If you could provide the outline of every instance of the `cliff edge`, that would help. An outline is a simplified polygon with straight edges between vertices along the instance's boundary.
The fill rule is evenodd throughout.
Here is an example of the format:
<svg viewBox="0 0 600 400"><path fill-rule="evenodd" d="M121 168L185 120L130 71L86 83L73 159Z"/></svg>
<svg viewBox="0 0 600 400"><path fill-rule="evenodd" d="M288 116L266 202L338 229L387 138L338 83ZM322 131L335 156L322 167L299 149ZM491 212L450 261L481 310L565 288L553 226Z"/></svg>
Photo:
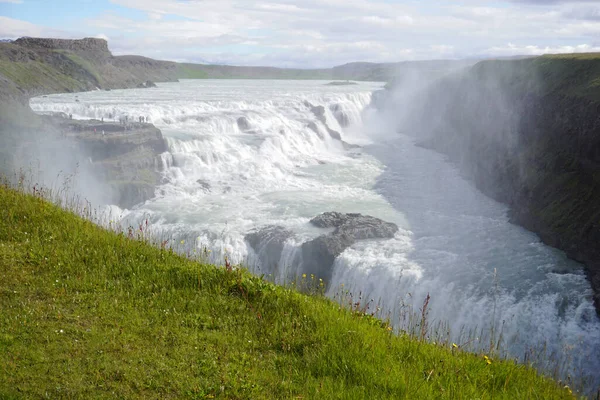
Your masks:
<svg viewBox="0 0 600 400"><path fill-rule="evenodd" d="M600 54L577 55L545 56L523 60L483 61L466 71L438 81L414 99L405 128L416 132L422 144L447 155L480 190L492 198L509 205L511 221L537 233L544 242L565 251L569 257L584 263L595 294L595 306L600 311Z"/></svg>
<svg viewBox="0 0 600 400"><path fill-rule="evenodd" d="M29 97L52 93L85 91L96 89L127 88L152 86L152 80L171 81L176 80L176 64L132 56L116 57L112 55L105 40L93 38L74 40L39 38L22 38L10 43L0 43L0 172L10 176L16 169L29 169L29 164L38 164L43 169L57 169L54 173L68 174L76 168L80 171L85 168L85 179L91 179L100 185L87 186L106 186L104 190L94 187L93 192L105 192L93 197L128 208L153 196L155 187L159 182L159 154L166 151L166 144L160 131L150 124L131 124L127 127L116 124L104 124L99 121L74 121L67 118L40 116L33 113L29 106ZM106 136L96 134L103 131L107 132Z"/></svg>

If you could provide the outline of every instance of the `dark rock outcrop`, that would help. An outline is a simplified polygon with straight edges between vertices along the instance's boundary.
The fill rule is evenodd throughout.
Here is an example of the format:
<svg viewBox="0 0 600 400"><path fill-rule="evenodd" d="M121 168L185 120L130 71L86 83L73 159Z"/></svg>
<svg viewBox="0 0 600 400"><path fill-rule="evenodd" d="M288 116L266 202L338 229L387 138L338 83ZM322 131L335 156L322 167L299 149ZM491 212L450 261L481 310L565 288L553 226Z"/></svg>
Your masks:
<svg viewBox="0 0 600 400"><path fill-rule="evenodd" d="M324 139L324 137L323 135L318 128L317 124L313 121L309 121L311 122L308 122L307 127L318 135L320 139Z"/></svg>
<svg viewBox="0 0 600 400"><path fill-rule="evenodd" d="M143 82L138 85L137 84L137 88L151 88L156 87L156 84L150 80L146 80L148 81Z"/></svg>
<svg viewBox="0 0 600 400"><path fill-rule="evenodd" d="M130 208L145 201L154 197L156 186L153 184L142 182L116 182L110 185L114 193L113 194L113 202L123 208Z"/></svg>
<svg viewBox="0 0 600 400"><path fill-rule="evenodd" d="M246 234L244 238L253 249L260 259L261 267L261 271L265 273L270 273L277 274L279 267L279 263L285 243L289 238L293 236L292 232L280 226L273 225L264 227L256 231Z"/></svg>
<svg viewBox="0 0 600 400"><path fill-rule="evenodd" d="M325 109L324 106L312 106L309 102L309 106L311 110L311 111L315 116L317 119L323 123L326 123L325 113Z"/></svg>
<svg viewBox="0 0 600 400"><path fill-rule="evenodd" d="M236 122L239 129L239 130L243 132L248 131L251 129L250 123L246 117L242 116L242 117L237 118Z"/></svg>
<svg viewBox="0 0 600 400"><path fill-rule="evenodd" d="M330 111L331 111L341 127L344 128L350 125L350 120L348 116L341 108L339 104L335 104L330 106Z"/></svg>
<svg viewBox="0 0 600 400"><path fill-rule="evenodd" d="M40 47L52 49L57 49L77 51L91 51L108 52L108 45L106 40L97 38L69 39L42 38L30 37L22 37L13 41L12 43L25 47L35 48L36 47Z"/></svg>
<svg viewBox="0 0 600 400"><path fill-rule="evenodd" d="M97 120L75 120L67 119L61 116L48 116L44 118L51 126L60 131L60 137L76 146L78 152L86 155L91 163L90 168L99 181L107 183L111 190L111 202L125 208L129 208L154 196L155 189L159 182L159 155L167 150L167 145L160 130L151 124L139 123L134 123L126 125L102 122Z"/></svg>
<svg viewBox="0 0 600 400"><path fill-rule="evenodd" d="M357 85L357 83L352 81L333 81L326 84L324 85L329 86L344 86Z"/></svg>
<svg viewBox="0 0 600 400"><path fill-rule="evenodd" d="M323 235L302 244L303 269L305 273L313 274L327 282L331 281L332 273L332 268L335 258L358 240L392 238L398 230L398 226L374 217L355 213L326 212L314 218L309 222L320 228L335 228L331 233Z"/></svg>
<svg viewBox="0 0 600 400"><path fill-rule="evenodd" d="M317 120L321 122L327 131L331 138L342 141L342 137L340 133L330 128L327 124L325 114L325 110L324 106L314 106L309 102L305 100L304 105L308 107L315 116ZM321 139L325 139L319 130L316 123L314 121L310 121L306 126L313 131L318 134ZM347 144L344 142L345 146Z"/></svg>

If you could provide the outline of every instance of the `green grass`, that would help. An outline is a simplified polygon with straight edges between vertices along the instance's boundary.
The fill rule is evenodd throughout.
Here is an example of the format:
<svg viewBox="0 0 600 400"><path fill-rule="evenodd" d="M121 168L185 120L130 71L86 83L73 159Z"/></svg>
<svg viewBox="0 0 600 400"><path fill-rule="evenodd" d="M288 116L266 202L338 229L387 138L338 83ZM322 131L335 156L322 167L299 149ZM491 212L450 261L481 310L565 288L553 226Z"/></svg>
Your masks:
<svg viewBox="0 0 600 400"><path fill-rule="evenodd" d="M19 87L28 91L35 91L41 88L46 92L79 91L85 88L81 83L48 64L40 61L18 62L14 62L0 59L0 73L13 82Z"/></svg>
<svg viewBox="0 0 600 400"><path fill-rule="evenodd" d="M184 64L177 64L177 75L179 79L204 79L209 78L207 72L199 68L192 65Z"/></svg>
<svg viewBox="0 0 600 400"><path fill-rule="evenodd" d="M600 53L588 53L586 54L571 54L551 55L519 60L494 60L482 61L473 67L476 76L483 77L495 77L504 89L513 88L516 92L529 94L560 96L582 98L596 102L600 101Z"/></svg>
<svg viewBox="0 0 600 400"><path fill-rule="evenodd" d="M381 399L568 399L574 396L555 382L540 376L531 368L508 361L492 360L490 365L481 355L469 354L451 346L435 345L390 332L386 323L362 313L341 309L338 304L319 296L311 296L271 284L240 269L229 270L199 263L166 250L105 230L34 195L25 195L2 185L0 195L0 398L221 398L244 399L302 398Z"/></svg>
<svg viewBox="0 0 600 400"><path fill-rule="evenodd" d="M63 52L66 56L68 58L74 63L80 66L84 70L92 76L99 84L103 82L103 80L98 72L91 62L85 59L74 53L70 52Z"/></svg>

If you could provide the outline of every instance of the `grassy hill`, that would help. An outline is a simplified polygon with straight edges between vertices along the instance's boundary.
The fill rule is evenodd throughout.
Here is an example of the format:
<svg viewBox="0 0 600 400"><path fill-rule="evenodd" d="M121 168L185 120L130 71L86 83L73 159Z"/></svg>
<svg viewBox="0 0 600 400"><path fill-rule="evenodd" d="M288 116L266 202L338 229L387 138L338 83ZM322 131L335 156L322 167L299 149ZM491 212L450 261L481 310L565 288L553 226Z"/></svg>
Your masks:
<svg viewBox="0 0 600 400"><path fill-rule="evenodd" d="M243 399L247 398L440 399L474 398L485 399L571 399L570 390L537 374L532 368L482 355L466 353L450 343L436 345L393 332L388 324L361 312L346 309L320 295L308 296L291 289L275 286L238 269L229 270L199 263L124 235L107 231L42 199L39 190L28 195L0 185L0 377L0 398L222 398ZM312 281L308 278L298 285Z"/></svg>
<svg viewBox="0 0 600 400"><path fill-rule="evenodd" d="M474 76L479 79L488 79L492 76L497 80L493 83L500 85L504 91L523 93L528 92L537 96L556 95L583 98L593 101L600 101L600 53L584 53L582 54L570 54L548 55L518 60L489 60L478 63L472 70Z"/></svg>

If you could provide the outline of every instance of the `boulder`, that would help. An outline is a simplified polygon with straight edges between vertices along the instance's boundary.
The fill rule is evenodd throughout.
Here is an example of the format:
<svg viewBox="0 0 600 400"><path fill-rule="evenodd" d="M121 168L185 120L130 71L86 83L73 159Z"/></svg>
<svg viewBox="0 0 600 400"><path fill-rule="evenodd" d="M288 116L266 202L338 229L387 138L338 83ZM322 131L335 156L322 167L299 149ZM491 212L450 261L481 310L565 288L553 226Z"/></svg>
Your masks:
<svg viewBox="0 0 600 400"><path fill-rule="evenodd" d="M392 238L398 230L398 226L374 217L355 213L326 212L314 218L310 222L315 226L321 228L335 228L332 232L318 237L302 244L303 269L305 273L313 274L327 282L331 280L335 258L358 240Z"/></svg>
<svg viewBox="0 0 600 400"><path fill-rule="evenodd" d="M324 123L325 121L325 108L322 106L311 106L311 111L315 116L317 119Z"/></svg>
<svg viewBox="0 0 600 400"><path fill-rule="evenodd" d="M242 132L250 130L251 127L249 122L247 118L243 116L238 118L237 119L237 125L240 130Z"/></svg>
<svg viewBox="0 0 600 400"><path fill-rule="evenodd" d="M329 128L330 127L326 126L328 132L331 138L335 139L336 140L342 140L341 135L340 133L334 130Z"/></svg>
<svg viewBox="0 0 600 400"><path fill-rule="evenodd" d="M245 235L245 239L259 257L261 272L277 274L279 268L279 263L285 243L289 238L293 236L292 232L280 226L270 225L249 233Z"/></svg>
<svg viewBox="0 0 600 400"><path fill-rule="evenodd" d="M137 85L137 88L147 88L156 87L156 84L153 82L149 80L146 81L141 83Z"/></svg>
<svg viewBox="0 0 600 400"><path fill-rule="evenodd" d="M304 101L304 105L311 110L311 111L320 122L324 123L326 122L325 113L325 108L322 106L315 106L309 102L308 101Z"/></svg>
<svg viewBox="0 0 600 400"><path fill-rule="evenodd" d="M319 131L317 124L313 121L310 121L307 125L307 127L313 131L318 135L320 139L324 139L324 138L323 134Z"/></svg>

